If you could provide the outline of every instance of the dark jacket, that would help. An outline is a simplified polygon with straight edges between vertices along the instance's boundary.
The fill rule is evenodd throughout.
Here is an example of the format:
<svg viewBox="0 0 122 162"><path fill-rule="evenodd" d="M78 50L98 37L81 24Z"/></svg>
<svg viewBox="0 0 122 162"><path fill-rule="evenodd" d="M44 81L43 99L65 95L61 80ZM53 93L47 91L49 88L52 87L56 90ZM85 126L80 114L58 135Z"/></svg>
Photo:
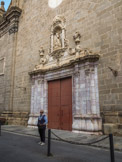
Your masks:
<svg viewBox="0 0 122 162"><path fill-rule="evenodd" d="M38 121L37 125L39 129L45 129L46 127L46 121L47 123L46 117L47 116L43 115L38 117Z"/></svg>

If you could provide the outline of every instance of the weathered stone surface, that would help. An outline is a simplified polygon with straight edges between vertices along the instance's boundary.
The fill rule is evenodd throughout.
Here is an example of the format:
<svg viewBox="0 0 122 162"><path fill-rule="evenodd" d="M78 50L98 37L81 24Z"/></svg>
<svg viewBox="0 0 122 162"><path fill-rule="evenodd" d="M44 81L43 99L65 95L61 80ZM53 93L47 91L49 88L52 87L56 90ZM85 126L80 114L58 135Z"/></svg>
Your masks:
<svg viewBox="0 0 122 162"><path fill-rule="evenodd" d="M28 117L29 113L28 115L28 112L23 112L25 113L21 112L17 112L3 111L2 115L1 113L2 119L3 117L6 121L5 125L6 124L21 125L27 125Z"/></svg>
<svg viewBox="0 0 122 162"><path fill-rule="evenodd" d="M75 130L79 130L95 132L103 130L102 129L102 123L100 115L99 102L98 86L97 71L97 63L92 62L81 63L83 62L78 62L76 65L76 63L72 66L68 66L63 69L57 69L54 71L47 71L42 76L40 71L31 73L32 77L32 82L33 82L32 86L31 95L31 113L29 119L28 124L33 126L37 124L37 116L41 106L44 110L48 115L48 107L47 103L48 99L48 81L62 78L71 76L72 78L72 97L73 101L72 105L73 117L72 129Z"/></svg>
<svg viewBox="0 0 122 162"><path fill-rule="evenodd" d="M28 72L33 71L34 67L39 64L39 59L40 59L38 51L39 51L40 47L43 47L47 56L50 46L50 29L53 20L55 16L59 15L63 15L66 19L66 37L69 41L69 47L75 49L75 43L72 37L75 32L79 31L81 35L80 42L81 40L81 48L87 48L91 49L95 52L100 52L101 55L98 67L98 82L100 105L100 110L106 112L106 111L113 112L117 112L122 111L122 104L121 100L122 96L122 90L121 86L122 82L122 34L121 36L122 28L121 17L122 5L121 0L106 1L102 0L97 1L89 0L83 1L85 0L64 0L61 5L54 9L49 8L47 1L30 1L28 6L28 1L23 0L19 1L14 1L10 4L19 7L22 11L19 21L18 32L15 34L8 35L10 34L6 31L9 31L9 22L5 22L4 26L8 27L7 29L1 28L1 32L5 34L0 38L0 59L5 58L5 68L4 75L0 75L0 113L4 110L8 110L22 112L30 112L31 98L31 81ZM56 64L55 60L54 63L51 57L49 66ZM118 76L114 77L112 70L118 72ZM85 85L82 83L81 88ZM67 57L64 55L65 59Z"/></svg>
<svg viewBox="0 0 122 162"><path fill-rule="evenodd" d="M116 124L112 124L108 123L110 124L107 123L103 125L104 127L104 134L108 134L112 133L113 134L117 134L118 130L118 126Z"/></svg>

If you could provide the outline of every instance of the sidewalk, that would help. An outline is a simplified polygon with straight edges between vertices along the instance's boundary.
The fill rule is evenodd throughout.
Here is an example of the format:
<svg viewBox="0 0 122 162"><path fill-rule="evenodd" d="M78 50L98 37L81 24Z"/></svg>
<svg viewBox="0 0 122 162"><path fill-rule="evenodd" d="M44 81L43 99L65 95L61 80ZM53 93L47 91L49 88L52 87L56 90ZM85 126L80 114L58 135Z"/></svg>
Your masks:
<svg viewBox="0 0 122 162"><path fill-rule="evenodd" d="M100 140L101 139L107 136L103 135L93 135L82 133L76 133L68 131L58 130L53 130L55 129L51 130L51 131L61 138L68 141L72 141L74 143L79 143L77 144L84 143L89 143ZM2 125L1 128L1 132L4 131L12 132L21 134L35 136L39 137L38 130L37 128L33 128L21 126L6 125ZM122 137L120 137L114 136L114 146L115 150L120 151L122 151ZM104 140L94 144L92 144L92 146L104 148L109 149L109 138L108 138ZM57 137L52 134L51 133L51 138L55 140L60 140ZM46 138L47 136L47 129L46 131Z"/></svg>

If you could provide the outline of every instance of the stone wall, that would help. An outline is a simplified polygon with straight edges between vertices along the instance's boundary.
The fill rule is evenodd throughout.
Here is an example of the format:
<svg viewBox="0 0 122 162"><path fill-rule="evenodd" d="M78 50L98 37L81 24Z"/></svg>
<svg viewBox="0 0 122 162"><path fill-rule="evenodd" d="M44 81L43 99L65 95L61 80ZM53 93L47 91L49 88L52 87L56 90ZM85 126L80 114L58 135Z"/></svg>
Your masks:
<svg viewBox="0 0 122 162"><path fill-rule="evenodd" d="M115 123L122 124L121 115L115 115L122 111L122 50L122 34L121 36L122 28L122 17L121 19L122 11L122 0L63 0L60 6L54 9L49 8L48 4L48 0L38 1L31 1L23 0L17 5L23 10L20 18L18 34L17 33L16 56L14 88L14 93L13 111L30 111L31 90L31 81L28 72L33 70L35 65L39 64L39 55L38 51L42 46L47 54L50 47L50 28L52 24L53 18L57 15L63 15L66 19L66 36L69 41L69 47L75 47L75 45L72 37L75 32L79 31L81 35L81 48L89 48L96 52L100 53L101 57L99 62L98 71L98 78L100 102L100 109L102 113L103 117L103 122L110 123ZM5 51L5 46L6 39L2 36L0 43L2 43L2 51ZM105 111L106 113L113 112L113 119L114 120L110 121L108 115L105 115ZM118 73L118 76L113 76L116 69ZM11 45L8 42L7 47Z"/></svg>
<svg viewBox="0 0 122 162"><path fill-rule="evenodd" d="M50 46L50 26L51 28L53 18L58 14L63 15L66 19L66 29L67 37L69 40L70 46L75 46L72 37L73 33L78 30L81 34L81 46L84 48L88 47L89 48L96 52L100 52L101 58L99 68L99 83L101 106L101 110L113 110L112 105L119 105L116 107L119 111L121 107L121 102L119 102L121 95L119 95L119 90L121 93L121 89L117 90L116 86L119 88L121 85L121 69L120 65L121 59L121 34L119 34L121 31L121 0L108 0L104 1L98 0L89 0L85 1L81 0L64 0L60 6L55 9L48 8L48 0L36 2L34 1L29 2L29 6L27 1L23 1L23 11L20 20L19 30L18 34L17 53L16 76L16 84L18 79L21 84L27 85L29 81L28 71L32 71L35 65L39 63L39 56L38 51L42 45L47 53ZM112 73L108 66L116 70L119 70L119 76L115 78ZM118 104L116 104L114 98L118 100ZM114 101L112 103L112 97ZM107 100L109 103L108 105Z"/></svg>
<svg viewBox="0 0 122 162"><path fill-rule="evenodd" d="M11 84L12 78L11 79L12 69L12 59L13 51L14 41L14 37L12 36L10 37L8 33L6 34L2 37L0 39L0 59L4 59L3 60L4 63L1 62L1 68L4 70L1 70L0 79L0 113L4 110L8 110L12 109L10 107L11 89L11 86L12 82Z"/></svg>

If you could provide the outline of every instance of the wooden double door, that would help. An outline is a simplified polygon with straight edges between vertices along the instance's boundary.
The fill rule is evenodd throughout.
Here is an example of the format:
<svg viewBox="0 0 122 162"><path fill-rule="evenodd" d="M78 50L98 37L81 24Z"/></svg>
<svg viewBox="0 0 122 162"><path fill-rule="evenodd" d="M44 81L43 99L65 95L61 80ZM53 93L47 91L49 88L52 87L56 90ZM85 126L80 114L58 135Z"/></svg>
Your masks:
<svg viewBox="0 0 122 162"><path fill-rule="evenodd" d="M68 130L72 130L72 78L70 77L68 78L62 79L51 81L48 82L48 128L57 129Z"/></svg>

